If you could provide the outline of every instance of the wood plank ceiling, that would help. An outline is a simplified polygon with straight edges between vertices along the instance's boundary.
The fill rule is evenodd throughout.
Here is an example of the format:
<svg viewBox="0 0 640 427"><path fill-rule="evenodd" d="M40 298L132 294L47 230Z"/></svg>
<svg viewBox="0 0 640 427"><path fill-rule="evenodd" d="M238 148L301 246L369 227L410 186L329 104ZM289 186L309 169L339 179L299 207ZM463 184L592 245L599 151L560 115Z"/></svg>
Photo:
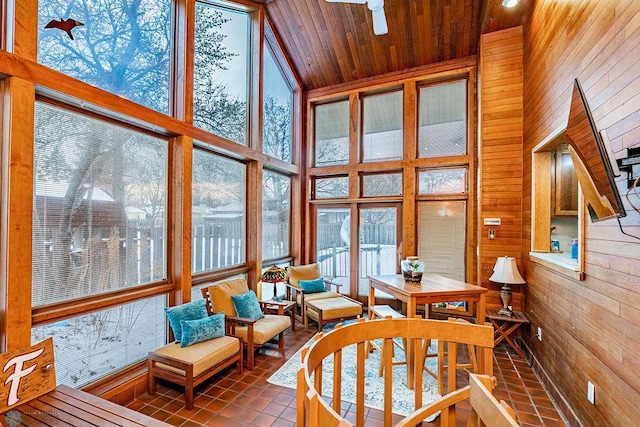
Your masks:
<svg viewBox="0 0 640 427"><path fill-rule="evenodd" d="M434 63L477 54L479 33L521 25L527 6L534 0L524 0L514 9L504 9L501 5L501 0L385 0L385 10L389 31L386 35L374 36L371 13L366 4L330 3L323 0L266 0L266 12L276 33L280 37L302 83L304 90L316 89L396 71L405 70Z"/></svg>

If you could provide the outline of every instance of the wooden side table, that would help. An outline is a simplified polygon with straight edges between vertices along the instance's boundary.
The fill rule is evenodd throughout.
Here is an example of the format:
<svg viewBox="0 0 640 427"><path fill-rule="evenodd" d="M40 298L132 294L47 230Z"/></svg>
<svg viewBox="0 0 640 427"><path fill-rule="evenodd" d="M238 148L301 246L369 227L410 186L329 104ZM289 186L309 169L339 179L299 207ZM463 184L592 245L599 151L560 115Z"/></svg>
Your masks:
<svg viewBox="0 0 640 427"><path fill-rule="evenodd" d="M522 359L525 359L524 352L516 345L511 336L521 325L530 323L529 321L523 313L519 311L513 311L513 316L511 317L503 316L498 314L498 310L487 310L487 316L494 327L494 346L496 346L505 340L516 352Z"/></svg>
<svg viewBox="0 0 640 427"><path fill-rule="evenodd" d="M269 300L263 301L263 303L268 303L265 306L265 311L269 314L278 314L278 310L280 306L283 306L283 312L289 315L291 319L291 327L292 331L295 331L296 309L297 304L296 301L292 301L284 300L277 303L279 304L269 305L268 306Z"/></svg>

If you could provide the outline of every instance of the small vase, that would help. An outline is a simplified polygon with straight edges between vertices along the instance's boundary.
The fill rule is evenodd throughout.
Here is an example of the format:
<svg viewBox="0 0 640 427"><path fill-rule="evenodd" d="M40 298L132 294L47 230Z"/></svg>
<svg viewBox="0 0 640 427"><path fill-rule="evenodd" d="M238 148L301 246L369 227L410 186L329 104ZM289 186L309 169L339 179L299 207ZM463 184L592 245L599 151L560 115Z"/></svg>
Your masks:
<svg viewBox="0 0 640 427"><path fill-rule="evenodd" d="M401 267L403 275L404 281L412 283L417 283L421 282L424 271L424 262L419 261L417 257L407 257L407 259L401 262Z"/></svg>

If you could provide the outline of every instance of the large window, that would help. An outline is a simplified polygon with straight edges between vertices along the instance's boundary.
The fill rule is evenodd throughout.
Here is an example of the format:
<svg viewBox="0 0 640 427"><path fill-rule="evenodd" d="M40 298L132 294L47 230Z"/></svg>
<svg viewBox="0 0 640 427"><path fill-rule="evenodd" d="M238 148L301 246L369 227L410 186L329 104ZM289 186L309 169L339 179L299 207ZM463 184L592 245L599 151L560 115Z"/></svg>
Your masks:
<svg viewBox="0 0 640 427"><path fill-rule="evenodd" d="M458 81L423 87L419 91L419 157L434 157L467 154L467 113L467 80Z"/></svg>
<svg viewBox="0 0 640 427"><path fill-rule="evenodd" d="M429 202L419 202L418 207L418 257L425 262L425 272L438 274L456 280L465 281L466 209L466 201L431 201Z"/></svg>
<svg viewBox="0 0 640 427"><path fill-rule="evenodd" d="M280 257L289 254L290 230L291 178L274 172L265 170L263 174L263 187L262 192L263 196L262 219L262 255L263 259L271 259Z"/></svg>
<svg viewBox="0 0 640 427"><path fill-rule="evenodd" d="M55 346L55 359L56 379L58 384L64 384L74 387L80 387L123 367L146 358L149 352L164 345L166 341L166 319L164 312L166 297L162 295L132 303L63 320L50 324L33 328L31 337L33 345L52 336Z"/></svg>
<svg viewBox="0 0 640 427"><path fill-rule="evenodd" d="M395 91L389 93L367 96L363 100L363 135L362 140L363 162L390 160L398 160L403 158L403 91Z"/></svg>
<svg viewBox="0 0 640 427"><path fill-rule="evenodd" d="M116 2L81 0L70 2L66 0L39 0L38 35L38 62L70 76L163 113L170 113L170 79L172 23L172 2L168 0L123 0ZM67 31L55 26L63 19L76 21L80 24Z"/></svg>
<svg viewBox="0 0 640 427"><path fill-rule="evenodd" d="M33 217L33 305L38 306L166 279L166 256L165 223L167 177L167 141L44 103L36 103L35 114L34 204Z"/></svg>
<svg viewBox="0 0 640 427"><path fill-rule="evenodd" d="M203 129L243 145L247 144L248 77L249 73L249 15L245 12L205 3L197 2L194 55L195 68L194 73L194 124Z"/></svg>
<svg viewBox="0 0 640 427"><path fill-rule="evenodd" d="M201 150L194 150L193 161L192 202L192 272L197 273L245 263L246 243L246 168L244 164Z"/></svg>
<svg viewBox="0 0 640 427"><path fill-rule="evenodd" d="M269 155L287 162L291 162L292 114L292 103L293 99L292 92L267 43L264 43L263 83L263 152Z"/></svg>
<svg viewBox="0 0 640 427"><path fill-rule="evenodd" d="M340 101L327 104L317 105L315 109L315 166L325 166L347 164L349 160L349 101Z"/></svg>
<svg viewBox="0 0 640 427"><path fill-rule="evenodd" d="M315 255L324 277L342 285L341 291L365 302L368 291L368 275L396 274L399 270L399 257L417 256L425 260L428 272L443 274L461 280L469 280L467 260L474 224L467 224L467 203L474 186L474 176L471 172L473 150L468 118L470 81L453 70L450 78L426 75L419 81L413 73L401 80L364 87L337 88L335 95L319 94L312 100L311 135L314 146L314 167L309 170L309 197L315 228ZM407 212L402 216L402 206L415 210L419 217ZM378 297L387 298L385 294L375 293Z"/></svg>

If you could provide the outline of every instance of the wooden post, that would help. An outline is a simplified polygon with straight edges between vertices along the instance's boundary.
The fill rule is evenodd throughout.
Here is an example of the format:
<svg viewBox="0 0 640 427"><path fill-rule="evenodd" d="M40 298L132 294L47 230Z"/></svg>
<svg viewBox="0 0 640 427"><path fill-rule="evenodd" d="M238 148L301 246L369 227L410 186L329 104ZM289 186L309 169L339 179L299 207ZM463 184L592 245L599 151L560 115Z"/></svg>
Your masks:
<svg viewBox="0 0 640 427"><path fill-rule="evenodd" d="M0 306L3 313L2 323L3 327L2 352L30 347L32 322L31 311L32 281L32 230L34 135L35 84L14 77L3 81L4 95L2 123L2 134L1 177L3 200L1 205L0 242L1 247L0 254L1 265L0 270Z"/></svg>

